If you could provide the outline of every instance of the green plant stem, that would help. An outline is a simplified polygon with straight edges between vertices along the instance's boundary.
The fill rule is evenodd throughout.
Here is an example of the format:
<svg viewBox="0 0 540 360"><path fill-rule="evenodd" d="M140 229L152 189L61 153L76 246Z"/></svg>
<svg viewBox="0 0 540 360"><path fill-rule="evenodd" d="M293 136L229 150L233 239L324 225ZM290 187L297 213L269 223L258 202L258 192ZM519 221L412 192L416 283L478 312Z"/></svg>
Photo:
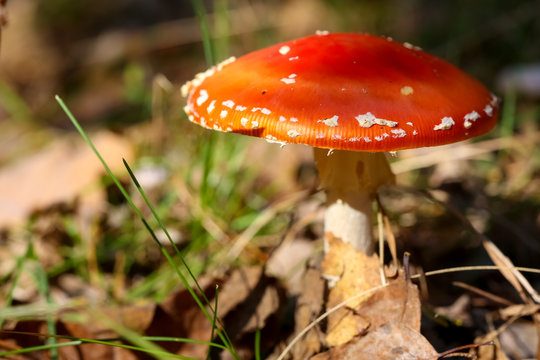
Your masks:
<svg viewBox="0 0 540 360"><path fill-rule="evenodd" d="M215 145L216 141L216 136L215 132L211 132L207 138L204 145L203 152L203 171L201 183L200 188L201 203L203 207L206 207L209 202L210 193L209 180L211 170L213 166L214 160Z"/></svg>
<svg viewBox="0 0 540 360"><path fill-rule="evenodd" d="M216 319L218 319L217 311L218 307L219 287L217 284L215 289L216 289L214 305L213 312L213 320L211 328L210 343L214 337L216 326ZM211 348L209 347L207 354L206 360L209 360L211 356Z"/></svg>
<svg viewBox="0 0 540 360"><path fill-rule="evenodd" d="M14 271L15 271L15 275L10 287L8 291L6 301L3 307L4 309L10 307L12 303L14 291L19 281L25 262L31 257L32 251L32 244L30 241L25 252L22 256L17 259ZM0 329L1 329L4 321L4 317L0 315Z"/></svg>
<svg viewBox="0 0 540 360"><path fill-rule="evenodd" d="M199 297L190 285L188 280L180 270L172 258L165 249L144 217L141 212L136 206L128 193L118 179L113 173L82 127L60 97L56 95L56 100L85 141L96 155L109 176L113 181L124 197L134 212L141 221L169 263L175 270L184 285L199 307L207 319L213 323L214 319L206 308ZM166 228L161 221L152 206L143 190L133 174L126 161L124 159L124 164L143 198L161 227L164 231L187 270L190 276L201 292L204 297L204 293L200 288L193 274L190 270L185 261L176 247ZM217 333L223 342L227 347L234 358L238 360L238 356L235 351L230 340L224 331L221 331L218 327ZM208 305L211 307L207 299L205 299Z"/></svg>
<svg viewBox="0 0 540 360"><path fill-rule="evenodd" d="M255 360L259 360L261 359L260 354L260 345L261 329L258 328L255 333L255 345L254 343L255 350L254 348L255 356Z"/></svg>
<svg viewBox="0 0 540 360"><path fill-rule="evenodd" d="M196 16L200 25L203 42L205 58L208 66L215 64L216 60L209 28L209 25L205 9L202 0L190 0Z"/></svg>
<svg viewBox="0 0 540 360"><path fill-rule="evenodd" d="M516 106L517 94L515 90L509 90L504 97L504 104L502 110L500 125L500 133L501 137L509 137L513 135L514 131L516 112Z"/></svg>
<svg viewBox="0 0 540 360"><path fill-rule="evenodd" d="M37 346L14 350L6 351L0 353L0 357L3 357L11 355L15 355L32 352L36 351L56 349L60 347L70 346L74 346L83 344L83 341L76 340L78 341L65 342L63 343L57 343Z"/></svg>
<svg viewBox="0 0 540 360"><path fill-rule="evenodd" d="M216 322L223 326L219 318L217 318L217 302L213 309L209 301L204 294L204 292L200 287L194 275L190 269L170 235L167 229L156 212L127 162L123 158L123 162L131 178L143 199L161 228L164 232L173 248L179 257L184 267L188 272L191 278L194 282L201 295L210 308L212 315L208 312L191 286L161 243L157 238L142 215L139 216L166 258L176 271L181 279L184 285L201 309L207 318L212 324L212 332L216 329L218 335L236 359L236 354L232 345L232 343L225 332L220 331L216 326ZM216 302L217 300L217 291L216 293Z"/></svg>

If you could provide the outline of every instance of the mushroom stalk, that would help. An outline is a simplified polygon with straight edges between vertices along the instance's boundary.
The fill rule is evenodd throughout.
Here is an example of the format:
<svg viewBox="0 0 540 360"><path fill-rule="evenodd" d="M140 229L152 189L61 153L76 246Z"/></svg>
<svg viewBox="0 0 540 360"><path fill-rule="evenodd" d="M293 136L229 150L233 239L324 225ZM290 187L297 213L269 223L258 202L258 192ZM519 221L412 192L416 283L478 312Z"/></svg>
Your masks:
<svg viewBox="0 0 540 360"><path fill-rule="evenodd" d="M345 242L351 243L355 248L369 255L373 253L372 216L372 207L377 189L381 185L394 182L394 177L384 153L376 153L321 149L322 148L314 148L314 155L322 185L326 191L327 197L327 207L324 223L325 233L330 233L334 236L340 238ZM325 253L327 250L327 242L325 238Z"/></svg>

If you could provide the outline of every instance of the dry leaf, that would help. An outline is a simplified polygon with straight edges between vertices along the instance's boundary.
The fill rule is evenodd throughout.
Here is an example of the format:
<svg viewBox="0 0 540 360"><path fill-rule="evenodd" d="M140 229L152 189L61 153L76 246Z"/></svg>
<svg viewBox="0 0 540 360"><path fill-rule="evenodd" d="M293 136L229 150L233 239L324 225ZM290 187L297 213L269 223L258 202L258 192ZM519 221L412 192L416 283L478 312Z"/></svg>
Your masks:
<svg viewBox="0 0 540 360"><path fill-rule="evenodd" d="M321 276L320 270L314 266L310 265L304 273L301 279L302 288L298 299L296 303L295 314L295 332L287 339L286 343L290 343L323 312L324 307L325 281ZM304 360L321 351L322 343L324 337L318 323L304 335L301 341L297 342L291 349L288 355L287 359ZM285 347L277 347L274 352L268 359L276 359Z"/></svg>
<svg viewBox="0 0 540 360"><path fill-rule="evenodd" d="M258 266L237 269L231 275L220 291L219 296L218 314L227 324L227 329L229 336L234 339L238 335L242 333L255 331L258 328L263 328L267 318L276 312L280 306L280 294L275 286L274 279L264 276L262 267Z"/></svg>
<svg viewBox="0 0 540 360"><path fill-rule="evenodd" d="M471 353L477 357L477 360L509 360L496 341L494 345L486 346L482 346L471 350ZM475 338L475 343L483 343L493 339L495 337L491 332L485 335L480 337Z"/></svg>
<svg viewBox="0 0 540 360"><path fill-rule="evenodd" d="M99 317L103 316L120 325L128 329L141 334L148 328L154 316L155 304L141 305L128 305L117 307L102 308L97 310L98 317L89 316L86 323L64 321L60 321L58 325L62 332L74 337L95 339L112 338L119 336L99 321ZM80 360L123 359L130 359L134 358L133 353L127 349L117 350L109 345L93 344L86 344L83 346L79 346L75 352L80 355ZM64 359L79 359L73 354L74 348L72 347L62 348L61 353L65 355Z"/></svg>
<svg viewBox="0 0 540 360"><path fill-rule="evenodd" d="M153 320L145 334L149 336L165 336L184 338L207 341L210 339L210 326L207 319L197 305L188 291L184 289L170 294L162 303L157 306ZM188 343L165 342L160 344L163 348L172 353L180 352L201 358L206 355L207 347ZM210 301L215 297L215 285L221 285L221 281L206 277L202 277L197 280L205 295Z"/></svg>
<svg viewBox="0 0 540 360"><path fill-rule="evenodd" d="M99 180L99 176L105 172L101 164L89 146L80 139L58 139L49 147L35 154L3 168L0 172L0 228L14 225L24 221L31 212L48 207L54 204L73 201L75 197L84 192L89 195L90 186ZM109 132L101 132L92 136L95 145L113 172L123 169L122 157L129 161L133 156L133 150L131 146L124 138ZM94 191L92 196L105 196Z"/></svg>
<svg viewBox="0 0 540 360"><path fill-rule="evenodd" d="M350 342L333 348L327 352L319 354L311 358L313 360L417 360L434 360L438 358L438 354L428 341L416 330L405 324L388 324L381 325L377 330L368 332L366 335L354 339Z"/></svg>
<svg viewBox="0 0 540 360"><path fill-rule="evenodd" d="M113 349L110 345L94 344L85 344L84 346L72 347L64 347L59 350L65 359L97 360L102 359L113 359ZM60 322L59 325L60 331L65 333L70 336L90 339L101 338L113 338L118 336L117 334L100 326L100 331L95 331L97 328L95 323L84 324L71 322Z"/></svg>
<svg viewBox="0 0 540 360"><path fill-rule="evenodd" d="M404 271L400 271L397 278L391 280L388 285L374 292L368 297L352 303L347 310L342 311L339 318L329 321L329 332L327 339L329 345L338 344L327 352L312 358L318 360L327 359L436 359L439 355L426 339L420 334L421 316L421 307L418 289L406 277ZM328 308L334 305L331 301L340 302L375 287L380 284L378 261L376 255L369 257L337 239L329 238L330 250L324 263L326 271L332 269L335 276L341 268L341 277L330 293ZM359 334L359 330L363 330L365 334Z"/></svg>
<svg viewBox="0 0 540 360"><path fill-rule="evenodd" d="M534 304L518 304L516 305L512 305L500 310L499 312L502 319L508 319L512 317L519 317L530 316L538 313L540 309L540 305Z"/></svg>
<svg viewBox="0 0 540 360"><path fill-rule="evenodd" d="M261 349L274 344L278 339L274 336L265 336L265 331L273 332L277 323L276 318L283 304L283 293L277 283L276 279L265 276L262 267L246 267L233 271L227 280L219 287L218 304L217 314L224 324L227 333L235 345L237 351L245 351L248 358L253 355L253 341L250 337L257 328L262 329L261 344ZM209 341L212 331L212 325L195 303L188 292L185 290L172 295L162 304L158 308L152 324L147 331L147 335L182 337L196 340ZM189 343L182 344L170 343L160 344L169 351L196 358L204 358L208 350L206 346ZM202 287L213 306L216 280L206 281L207 286Z"/></svg>
<svg viewBox="0 0 540 360"><path fill-rule="evenodd" d="M499 339L502 348L506 354L514 359L531 359L538 355L536 354L539 340L536 331L536 327L534 323L529 321L517 321L517 322L510 324L506 330L500 334Z"/></svg>
<svg viewBox="0 0 540 360"><path fill-rule="evenodd" d="M280 245L271 255L266 264L266 273L275 277L286 280L289 293L294 294L301 292L301 288L305 287L302 281L303 271L302 272L303 267L298 266L304 264L314 252L314 245L313 241L306 239L295 239L291 241L283 241ZM316 275L320 277L320 272Z"/></svg>
<svg viewBox="0 0 540 360"><path fill-rule="evenodd" d="M377 255L368 256L364 253L356 250L349 244L327 233L326 237L329 246L329 250L322 264L323 276L340 279L330 291L326 305L327 309L331 308L354 296L380 285L379 261ZM358 334L359 330L368 327L369 323L363 318L354 314L349 308L355 308L370 295L350 301L346 306L329 315L328 322L327 343L331 346L344 344Z"/></svg>
<svg viewBox="0 0 540 360"><path fill-rule="evenodd" d="M501 273L513 286L519 294L524 302L527 302L530 296L535 302L540 303L540 297L534 288L530 284L526 278L517 270L509 258L502 253L494 243L486 239L483 242L484 247L491 259L498 268Z"/></svg>
<svg viewBox="0 0 540 360"><path fill-rule="evenodd" d="M471 296L467 294L463 294L457 298L454 302L446 306L439 306L434 309L437 316L441 316L450 320L457 323L458 322L463 325L469 326L472 324L471 311Z"/></svg>
<svg viewBox="0 0 540 360"><path fill-rule="evenodd" d="M519 294L524 302L529 305L533 305L533 301L540 304L540 297L536 291L527 280L514 266L510 259L503 254L494 243L486 239L483 242L484 247L492 260L497 266L502 275L509 281ZM538 336L540 339L540 314L538 313L531 314L536 327ZM540 341L537 347L537 359L540 359Z"/></svg>
<svg viewBox="0 0 540 360"><path fill-rule="evenodd" d="M421 324L421 303L417 286L407 281L404 272L400 270L399 275L396 279L391 279L389 285L377 291L357 308L356 312L370 324L369 329L374 330L389 323L392 324L401 324L419 332Z"/></svg>
<svg viewBox="0 0 540 360"><path fill-rule="evenodd" d="M358 336L346 344L342 344L312 358L316 360L335 360L339 359L370 360L420 359L425 360L436 359L440 356L431 345L420 333L421 312L419 294L416 286L407 281L402 270L397 279L392 280L390 284L374 293L370 298L366 300L356 309L356 313L369 324L366 334Z"/></svg>
<svg viewBox="0 0 540 360"><path fill-rule="evenodd" d="M2 332L0 332L0 337L7 346L6 346L5 350L11 350L16 349L33 347L42 345L42 339L36 336L30 336L22 334ZM46 322L34 320L30 320L28 321L19 321L11 327L8 327L9 330L18 332L35 333L47 333ZM0 352L4 350L4 348L0 348Z"/></svg>

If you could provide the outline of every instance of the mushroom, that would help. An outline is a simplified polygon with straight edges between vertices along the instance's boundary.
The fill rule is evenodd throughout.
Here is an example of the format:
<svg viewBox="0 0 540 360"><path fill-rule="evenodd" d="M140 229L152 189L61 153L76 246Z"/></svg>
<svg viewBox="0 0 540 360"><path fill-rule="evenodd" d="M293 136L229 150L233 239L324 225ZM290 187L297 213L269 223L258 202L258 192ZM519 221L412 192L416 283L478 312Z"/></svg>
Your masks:
<svg viewBox="0 0 540 360"><path fill-rule="evenodd" d="M364 34L319 32L315 35L276 45L250 53L237 59L231 58L198 75L182 87L183 95L188 98L185 110L190 120L206 128L260 137L279 144L300 143L314 147L314 154L322 184L327 193L327 210L325 216L325 230L369 255L373 252L372 227L372 203L377 188L382 184L393 182L394 178L384 152L404 149L442 145L472 138L487 132L495 125L499 100L480 83L444 60L434 57L407 43L401 44L388 39Z"/></svg>

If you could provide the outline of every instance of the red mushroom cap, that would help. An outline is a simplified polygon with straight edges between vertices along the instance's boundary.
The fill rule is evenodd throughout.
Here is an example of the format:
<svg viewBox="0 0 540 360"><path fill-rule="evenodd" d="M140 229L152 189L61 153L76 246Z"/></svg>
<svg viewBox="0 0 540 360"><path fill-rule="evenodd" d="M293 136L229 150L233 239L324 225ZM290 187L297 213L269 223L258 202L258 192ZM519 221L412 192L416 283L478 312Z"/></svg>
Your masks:
<svg viewBox="0 0 540 360"><path fill-rule="evenodd" d="M188 99L186 110L190 120L208 128L260 137L283 143L300 143L323 148L377 152L440 145L460 141L486 133L495 125L498 108L497 98L480 83L447 62L424 52L408 44L400 44L387 39L363 34L341 33L330 34L322 33L316 35L275 45L220 64L199 75L182 88Z"/></svg>

